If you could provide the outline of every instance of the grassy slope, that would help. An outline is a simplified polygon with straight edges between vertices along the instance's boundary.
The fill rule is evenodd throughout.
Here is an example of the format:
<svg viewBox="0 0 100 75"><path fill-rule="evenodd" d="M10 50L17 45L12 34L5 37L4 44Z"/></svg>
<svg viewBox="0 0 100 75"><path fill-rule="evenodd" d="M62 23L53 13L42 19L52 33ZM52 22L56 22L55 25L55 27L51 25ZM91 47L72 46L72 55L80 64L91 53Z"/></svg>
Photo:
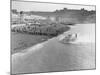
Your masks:
<svg viewBox="0 0 100 75"><path fill-rule="evenodd" d="M35 35L25 34L12 32L11 35L11 52L12 54L15 53L22 51L23 49L27 49L27 48L32 46L38 43L43 42L42 38L43 39L45 39L46 40L50 38L47 36L42 35L44 36L41 35Z"/></svg>

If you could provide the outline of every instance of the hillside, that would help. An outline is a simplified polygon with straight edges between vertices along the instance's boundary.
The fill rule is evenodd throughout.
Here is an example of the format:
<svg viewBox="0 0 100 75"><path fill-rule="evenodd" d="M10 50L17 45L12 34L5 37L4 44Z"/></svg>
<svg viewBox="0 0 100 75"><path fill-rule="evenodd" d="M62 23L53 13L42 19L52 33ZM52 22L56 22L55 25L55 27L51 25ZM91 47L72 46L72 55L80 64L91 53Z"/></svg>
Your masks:
<svg viewBox="0 0 100 75"><path fill-rule="evenodd" d="M69 23L77 24L78 23L95 23L96 18L95 20L96 15L96 11L94 10L89 11L84 9L85 8L83 8L79 10L75 9L77 10L73 9L70 9L64 8L60 10L56 10L51 12L47 12L37 11L37 12L33 10L34 11L22 11L18 12L16 9L12 9L12 14L17 14L18 16L19 13L29 15L27 16L34 15L45 17L50 19L54 18L55 20L59 22L63 22L68 24Z"/></svg>
<svg viewBox="0 0 100 75"><path fill-rule="evenodd" d="M78 10L76 10L66 9L65 8L61 10L57 10L53 12L36 12L32 11L28 12L22 12L25 14L32 15L36 15L46 17L52 18L53 17L56 19L60 19L58 20L62 22L63 21L69 23L67 22L76 23L83 23L87 21L88 20L87 24L88 23L95 23L95 19L96 11L89 11L84 9ZM93 15L94 15L94 16L93 17Z"/></svg>

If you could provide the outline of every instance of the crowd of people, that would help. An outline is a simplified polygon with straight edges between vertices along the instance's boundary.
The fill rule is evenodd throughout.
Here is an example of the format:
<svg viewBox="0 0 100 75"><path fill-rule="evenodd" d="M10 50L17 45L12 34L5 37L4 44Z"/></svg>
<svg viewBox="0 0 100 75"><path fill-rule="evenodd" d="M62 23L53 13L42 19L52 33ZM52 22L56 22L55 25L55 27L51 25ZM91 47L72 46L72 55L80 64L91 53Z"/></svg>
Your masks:
<svg viewBox="0 0 100 75"><path fill-rule="evenodd" d="M13 27L11 29L12 32L16 32L25 33L39 35L43 35L54 36L58 36L56 35L60 34L66 30L67 30L70 28L66 26L59 27L58 25L54 25L53 27L53 25L41 26L33 24L34 25L28 25L20 26L22 25Z"/></svg>

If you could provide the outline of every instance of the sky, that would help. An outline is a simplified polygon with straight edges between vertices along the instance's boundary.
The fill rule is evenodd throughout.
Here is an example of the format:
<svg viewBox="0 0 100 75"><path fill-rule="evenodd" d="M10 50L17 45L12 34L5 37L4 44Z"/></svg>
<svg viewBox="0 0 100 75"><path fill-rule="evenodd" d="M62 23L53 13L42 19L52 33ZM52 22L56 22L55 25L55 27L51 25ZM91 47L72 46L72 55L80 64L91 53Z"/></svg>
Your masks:
<svg viewBox="0 0 100 75"><path fill-rule="evenodd" d="M52 3L54 4L50 3L44 3L36 2L22 1L12 1L12 9L17 9L19 11L52 11L59 10L64 8L73 9L78 9L85 8L87 10L95 10L95 6L90 6L76 5L62 4L56 4Z"/></svg>

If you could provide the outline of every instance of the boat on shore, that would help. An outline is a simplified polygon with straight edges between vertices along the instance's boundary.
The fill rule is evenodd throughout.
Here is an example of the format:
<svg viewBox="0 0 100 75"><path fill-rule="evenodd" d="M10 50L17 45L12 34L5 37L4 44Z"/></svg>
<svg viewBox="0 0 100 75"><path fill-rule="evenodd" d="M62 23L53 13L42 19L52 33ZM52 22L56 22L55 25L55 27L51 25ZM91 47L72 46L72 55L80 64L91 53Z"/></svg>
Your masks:
<svg viewBox="0 0 100 75"><path fill-rule="evenodd" d="M74 43L77 39L77 34L69 34L62 37L64 38L58 40L61 41L59 42L66 44Z"/></svg>

